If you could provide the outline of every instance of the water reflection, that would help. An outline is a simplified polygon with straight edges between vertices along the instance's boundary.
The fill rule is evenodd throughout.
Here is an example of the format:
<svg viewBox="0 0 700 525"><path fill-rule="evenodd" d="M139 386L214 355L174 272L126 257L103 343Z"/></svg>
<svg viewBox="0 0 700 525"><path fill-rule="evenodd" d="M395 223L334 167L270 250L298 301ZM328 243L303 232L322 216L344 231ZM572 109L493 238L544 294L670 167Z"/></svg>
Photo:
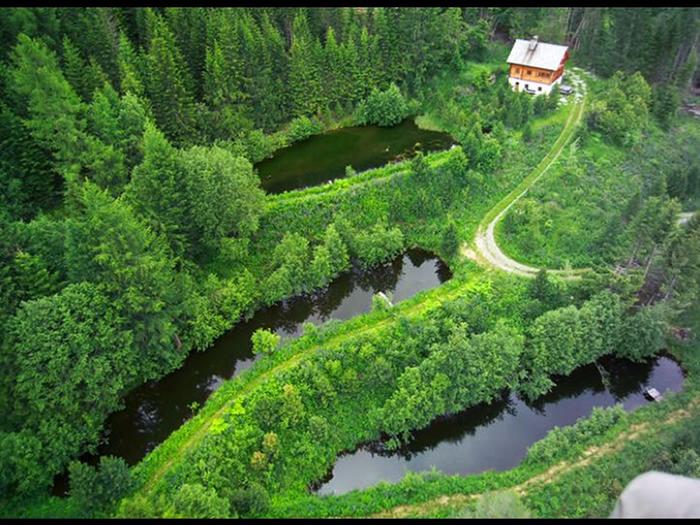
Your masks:
<svg viewBox="0 0 700 525"><path fill-rule="evenodd" d="M464 474L480 472L488 469L505 470L515 467L525 455L528 447L545 436L552 427L571 425L578 419L589 415L594 407L604 407L620 403L627 411L647 403L642 390L652 385L660 391L680 391L683 381L683 372L676 362L665 355L640 363L609 357L601 358L597 364L580 367L567 377L554 377L556 384L552 391L532 402L525 402L514 394L505 392L494 402L476 406L454 415L438 418L427 428L414 432L412 441L395 451L386 450L381 442L371 443L339 458L328 476L318 484L318 494L341 494L354 489L371 486L381 481L395 482L401 480L407 471L424 471L434 467L447 474Z"/></svg>
<svg viewBox="0 0 700 525"><path fill-rule="evenodd" d="M220 338L207 351L190 353L181 368L159 380L145 384L126 395L124 409L111 415L106 423L105 442L98 448L98 455L113 455L122 457L130 464L136 463L192 416L192 403L202 404L224 381L241 373L255 362L250 343L251 334L258 328L267 328L286 338L297 337L303 332L303 323L308 322L318 325L331 319L345 320L370 310L372 295L379 291L392 291L396 302L404 300L423 290L433 288L451 277L450 269L434 255L418 249L410 251L381 266L368 270L355 269L338 277L331 285L321 292L288 300L258 312L249 320L240 323ZM65 476L58 476L54 491L57 495L64 493L67 485ZM95 463L98 456L83 456L84 461Z"/></svg>
<svg viewBox="0 0 700 525"><path fill-rule="evenodd" d="M395 127L368 126L343 128L314 136L276 152L274 156L255 164L263 187L271 194L320 184L331 180L345 177L346 166L351 165L357 172L384 165L389 162L403 160L412 156L416 150L433 151L449 148L454 142L448 134L420 129L408 118Z"/></svg>

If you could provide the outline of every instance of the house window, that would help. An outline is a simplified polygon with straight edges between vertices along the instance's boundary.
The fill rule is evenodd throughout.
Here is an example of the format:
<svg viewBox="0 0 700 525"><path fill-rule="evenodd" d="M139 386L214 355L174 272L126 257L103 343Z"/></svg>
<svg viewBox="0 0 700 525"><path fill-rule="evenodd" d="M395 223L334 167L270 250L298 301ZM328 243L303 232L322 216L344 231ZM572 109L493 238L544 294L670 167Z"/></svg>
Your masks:
<svg viewBox="0 0 700 525"><path fill-rule="evenodd" d="M515 74L519 74L520 72L520 68L514 68L514 72Z"/></svg>
<svg viewBox="0 0 700 525"><path fill-rule="evenodd" d="M527 74L530 75L532 74L532 70L527 70Z"/></svg>
<svg viewBox="0 0 700 525"><path fill-rule="evenodd" d="M538 87L538 91L542 91L542 87L540 87L542 86Z"/></svg>

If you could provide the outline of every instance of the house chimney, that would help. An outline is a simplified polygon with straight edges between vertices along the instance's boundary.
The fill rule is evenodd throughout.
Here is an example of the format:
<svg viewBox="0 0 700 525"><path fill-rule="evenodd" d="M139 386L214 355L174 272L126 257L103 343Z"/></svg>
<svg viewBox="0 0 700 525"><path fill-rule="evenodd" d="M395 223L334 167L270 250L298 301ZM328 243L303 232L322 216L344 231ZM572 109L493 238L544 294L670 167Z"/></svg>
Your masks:
<svg viewBox="0 0 700 525"><path fill-rule="evenodd" d="M528 47L528 51L533 52L535 49L538 43L538 36L536 35L534 36L533 36L529 43Z"/></svg>

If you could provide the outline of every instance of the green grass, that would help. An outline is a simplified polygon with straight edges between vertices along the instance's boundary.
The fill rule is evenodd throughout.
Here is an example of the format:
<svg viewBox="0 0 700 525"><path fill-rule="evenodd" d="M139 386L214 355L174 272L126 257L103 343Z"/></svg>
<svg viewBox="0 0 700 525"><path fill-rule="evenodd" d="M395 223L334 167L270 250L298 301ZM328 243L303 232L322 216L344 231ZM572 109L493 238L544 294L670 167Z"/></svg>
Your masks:
<svg viewBox="0 0 700 525"><path fill-rule="evenodd" d="M573 135L580 120L583 114L584 103L566 106L569 108L566 126L564 130L557 139L549 152L531 172L507 195L492 208L483 218L480 223L480 227L485 228L492 220L538 180L561 152L563 148Z"/></svg>
<svg viewBox="0 0 700 525"><path fill-rule="evenodd" d="M394 322L394 315L419 316L448 300L454 299L485 276L484 271L467 260L460 260L458 266L452 268L456 275L452 280L435 289L418 294L412 298L399 304L390 314L378 312L365 314L339 324L335 324L321 328L321 341L310 345L304 336L293 342L274 355L260 360L248 370L233 380L227 382L209 398L200 412L176 431L133 469L136 477L141 480L143 494L155 489L167 472L180 462L185 461L188 453L205 437L210 424L239 398L252 390L266 379L294 366L306 357L311 355L322 345L326 348L339 345L346 341L368 333L378 331ZM282 207L292 199L323 198L329 189L310 188L267 198ZM370 171L352 179L345 179L347 186L335 188L331 191L344 191L362 181L355 180L363 176L365 182L397 175L401 171L395 166ZM471 231L476 227L478 216L492 204L490 199L468 210L473 217ZM430 154L429 162L442 162L449 152ZM500 197L496 193L493 198Z"/></svg>

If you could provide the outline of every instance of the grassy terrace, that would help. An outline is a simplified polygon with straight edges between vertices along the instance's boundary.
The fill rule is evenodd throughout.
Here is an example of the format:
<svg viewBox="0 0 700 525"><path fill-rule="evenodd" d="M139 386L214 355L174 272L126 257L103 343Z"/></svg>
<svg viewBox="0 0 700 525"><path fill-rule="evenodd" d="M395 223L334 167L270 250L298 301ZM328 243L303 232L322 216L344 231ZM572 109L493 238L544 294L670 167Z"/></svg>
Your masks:
<svg viewBox="0 0 700 525"><path fill-rule="evenodd" d="M554 441L551 433L537 444L553 441L559 451L548 460L542 461L528 455L518 467L504 472L489 471L470 476L449 476L438 473L410 474L398 484L381 484L366 490L328 497L316 504L318 516L429 517L455 517L486 493L498 490L512 490L518 493L537 517L589 517L606 515L611 512L617 495L604 489L612 482L622 489L640 470L653 468L648 459L666 448L673 432L692 419L700 418L700 339L696 336L692 341L672 341L669 350L682 364L687 373L683 392L667 395L662 403L651 403L631 412L625 413L612 425L597 432L575 432L577 425L571 428L576 439ZM696 306L684 316L683 322L697 334L700 329L700 309ZM294 515L295 507L286 507L278 512ZM315 505L310 499L298 503L298 507Z"/></svg>
<svg viewBox="0 0 700 525"><path fill-rule="evenodd" d="M187 454L206 434L211 425L236 403L238 399L275 374L292 367L319 348L336 346L345 341L359 335L380 331L393 321L395 315L400 314L410 317L417 317L436 307L444 301L453 299L479 284L483 273L475 266L474 271L467 280L454 279L438 288L420 293L408 300L401 302L391 312L373 312L359 316L342 323L327 323L320 331L318 342L312 343L306 338L302 337L290 343L277 353L255 363L255 365L235 379L227 382L209 398L201 411L146 457L136 468L134 473L143 483L143 491L148 492L157 488L169 469L186 458Z"/></svg>
<svg viewBox="0 0 700 525"><path fill-rule="evenodd" d="M299 190L293 190L280 193L267 195L267 204L270 209L280 206L317 197L321 198L337 192L347 191L359 185L384 181L394 176L398 176L407 172L410 167L410 159L377 168L370 169L357 174L353 177L338 179L328 183ZM431 167L438 167L450 157L450 150L431 153L426 155L426 160Z"/></svg>
<svg viewBox="0 0 700 525"><path fill-rule="evenodd" d="M134 474L141 486L140 493L154 492L167 481L167 473L178 464L186 459L188 455L206 435L212 424L226 413L241 398L274 375L292 367L322 347L326 348L337 345L359 335L380 331L394 322L394 316L398 314L416 318L445 301L451 300L477 286L483 285L487 272L467 260L460 260L454 268L455 276L452 280L437 288L420 293L408 300L401 302L391 312L371 312L342 323L328 323L321 328L318 339L312 342L307 338L302 337L286 345L275 354L258 361L249 369L233 380L227 382L209 398L199 413L177 430L134 468ZM281 206L293 199L315 198L362 184L396 176L405 170L405 165L397 165L368 171L358 176L320 187L290 192L268 198L271 206ZM572 130L571 108L567 106L559 111L555 120L550 120L550 125L567 120L564 128L554 145L561 144L563 134L567 140ZM464 225L469 232L475 229L480 217L496 199L502 199L502 194L496 194L490 201L474 207L475 216ZM449 152L439 152L428 156L427 160L432 164L444 162Z"/></svg>

